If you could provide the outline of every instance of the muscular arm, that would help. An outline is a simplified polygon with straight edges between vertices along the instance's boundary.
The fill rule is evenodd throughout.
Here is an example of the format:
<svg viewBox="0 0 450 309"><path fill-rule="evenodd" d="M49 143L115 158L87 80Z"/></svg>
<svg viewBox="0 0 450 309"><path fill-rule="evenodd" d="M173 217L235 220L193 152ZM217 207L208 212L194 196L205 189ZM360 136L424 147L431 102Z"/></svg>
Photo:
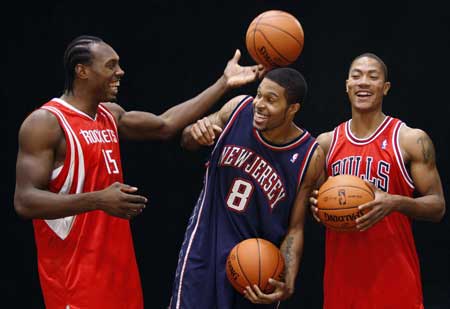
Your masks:
<svg viewBox="0 0 450 309"><path fill-rule="evenodd" d="M432 142L428 135L423 131L419 129L414 129L403 126L400 132L400 145L404 155L404 159L410 166L410 173L417 191L420 193L421 197L416 198L412 198L401 196L394 196L395 200L396 209L404 214L416 219L427 220L436 222L441 220L445 212L445 202L441 180L436 166L435 155L435 150Z"/></svg>
<svg viewBox="0 0 450 309"><path fill-rule="evenodd" d="M241 95L233 98L223 105L220 110L186 127L183 131L181 141L182 147L191 150L197 149L202 145L211 145L215 139L221 132L236 106L245 98L245 95Z"/></svg>
<svg viewBox="0 0 450 309"><path fill-rule="evenodd" d="M55 155L60 144L64 139L64 135L55 117L47 111L39 110L32 113L23 123L19 132L19 147L16 168L16 184L14 202L15 210L21 217L28 218L54 219L73 215L97 209L101 209L120 217L126 216L120 210L112 211L111 198L121 195L120 190L105 190L91 193L71 194L57 194L49 191L49 183L55 162ZM127 198L128 194L122 193L122 198ZM117 184L117 188L126 185ZM144 202L136 197L136 201Z"/></svg>
<svg viewBox="0 0 450 309"><path fill-rule="evenodd" d="M243 67L238 64L241 52L237 51L234 56L228 63L223 74L215 83L195 97L180 104L173 106L161 115L156 115L146 112L134 111L126 112L116 104L108 103L107 106L115 115L118 120L119 132L123 138L139 140L154 139L166 140L172 137L183 128L205 114L223 95L227 91L232 88L238 87L250 82L254 81L262 76L265 72L261 66L249 66Z"/></svg>
<svg viewBox="0 0 450 309"><path fill-rule="evenodd" d="M304 232L304 223L305 215L309 202L309 197L312 191L317 188L318 180L322 173L324 164L324 157L323 150L319 147L317 147L314 153L304 179L297 194L295 204L290 219L288 231L283 242L282 241L281 250L285 259L285 282L291 296L294 291L295 280L298 272L303 252Z"/></svg>

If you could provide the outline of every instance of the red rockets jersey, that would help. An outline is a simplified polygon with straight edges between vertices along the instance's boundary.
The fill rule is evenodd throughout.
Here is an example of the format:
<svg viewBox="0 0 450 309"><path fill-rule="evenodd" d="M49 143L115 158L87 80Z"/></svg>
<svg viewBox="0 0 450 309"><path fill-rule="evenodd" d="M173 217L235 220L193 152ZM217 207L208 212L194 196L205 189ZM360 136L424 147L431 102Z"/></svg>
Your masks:
<svg viewBox="0 0 450 309"><path fill-rule="evenodd" d="M412 232L410 219L401 213L393 212L365 232L339 232L326 229L326 242L324 284L324 309L379 309L383 308L408 309L423 308L422 291L419 264ZM341 124L335 128L331 145L327 157L327 167L328 175L351 174L370 181L378 188L391 194L412 196L414 186L405 166L399 144L399 130L405 124L397 119L388 116L370 137L361 139L354 136L350 129L351 120Z"/></svg>
<svg viewBox="0 0 450 309"><path fill-rule="evenodd" d="M143 308L143 299L139 274L135 257L129 221L111 216L102 211L91 211L74 216L51 220L33 219L37 250L39 275L46 308L77 308ZM123 182L118 134L116 124L112 114L100 103L94 119L61 99L54 99L40 107L54 114L65 134L66 146L66 156L63 166L53 170L49 187L50 191L61 194L72 194L102 190L115 182Z"/></svg>

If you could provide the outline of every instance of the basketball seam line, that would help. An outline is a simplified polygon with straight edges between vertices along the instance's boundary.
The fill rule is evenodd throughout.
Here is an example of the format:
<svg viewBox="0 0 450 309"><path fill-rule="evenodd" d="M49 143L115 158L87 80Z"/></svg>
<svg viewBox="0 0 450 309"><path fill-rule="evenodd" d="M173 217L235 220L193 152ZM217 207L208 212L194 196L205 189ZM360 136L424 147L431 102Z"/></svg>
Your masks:
<svg viewBox="0 0 450 309"><path fill-rule="evenodd" d="M369 190L367 190L358 186L350 185L345 185L345 187L356 188L368 193L374 198L375 196L374 192ZM337 185L339 186L334 186L327 189L320 193L319 192L319 196L324 193L332 189L340 187L343 187L343 185Z"/></svg>
<svg viewBox="0 0 450 309"><path fill-rule="evenodd" d="M260 25L262 25L276 29L286 34L296 41L299 45L301 47L304 45L294 36L290 33L281 28L278 27L273 25L274 24L267 24L263 22L261 22L257 24Z"/></svg>
<svg viewBox="0 0 450 309"><path fill-rule="evenodd" d="M258 286L261 287L261 247L258 239L256 239L258 247L258 263L259 261L258 266Z"/></svg>
<svg viewBox="0 0 450 309"><path fill-rule="evenodd" d="M291 63L295 61L295 60L292 61L287 58L278 51L271 43L266 36L263 31L257 30L255 27L255 32L257 31L261 33L265 40L272 48L277 54L287 62ZM280 66L282 65L278 64L276 64Z"/></svg>
<svg viewBox="0 0 450 309"><path fill-rule="evenodd" d="M277 260L277 264L271 276L269 277L275 279L274 276L277 273L278 269L279 264L280 266L279 260L280 262L280 254L282 253L278 252L276 253L278 253L277 256L278 257ZM264 290L267 288L267 285L271 284L267 281L267 283Z"/></svg>
<svg viewBox="0 0 450 309"><path fill-rule="evenodd" d="M241 266L239 259L239 253L238 255L239 248L239 244L238 247L236 249L236 256L238 264L242 274L244 275L244 277L250 286L251 286L251 283L246 274L244 270Z"/></svg>
<svg viewBox="0 0 450 309"><path fill-rule="evenodd" d="M255 26L253 32L253 49L255 54L259 60L259 63L264 63L265 61L264 59L262 60L258 52L257 53L256 44L256 35L257 27L259 23L260 19L262 19L262 16L260 16L256 21ZM271 65L270 62L269 65Z"/></svg>
<svg viewBox="0 0 450 309"><path fill-rule="evenodd" d="M334 208L318 208L319 212L321 210L343 210L347 209L358 208L359 205L350 207Z"/></svg>

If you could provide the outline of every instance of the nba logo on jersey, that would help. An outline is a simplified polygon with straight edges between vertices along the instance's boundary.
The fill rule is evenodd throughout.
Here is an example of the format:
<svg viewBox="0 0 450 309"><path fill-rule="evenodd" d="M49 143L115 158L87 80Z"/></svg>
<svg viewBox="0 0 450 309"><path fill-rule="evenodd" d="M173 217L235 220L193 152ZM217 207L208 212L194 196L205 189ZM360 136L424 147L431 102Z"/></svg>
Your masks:
<svg viewBox="0 0 450 309"><path fill-rule="evenodd" d="M295 163L295 161L296 161L298 157L298 153L294 153L296 154L293 154L290 160L291 163Z"/></svg>
<svg viewBox="0 0 450 309"><path fill-rule="evenodd" d="M381 147L383 150L386 149L387 145L387 141L388 140L384 139L381 145Z"/></svg>

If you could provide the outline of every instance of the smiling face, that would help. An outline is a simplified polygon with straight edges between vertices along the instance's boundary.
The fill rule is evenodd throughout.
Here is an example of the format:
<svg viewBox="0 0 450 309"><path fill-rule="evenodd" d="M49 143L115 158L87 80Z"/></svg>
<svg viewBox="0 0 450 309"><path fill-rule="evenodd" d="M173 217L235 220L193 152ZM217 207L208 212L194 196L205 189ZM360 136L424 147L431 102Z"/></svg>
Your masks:
<svg viewBox="0 0 450 309"><path fill-rule="evenodd" d="M291 123L292 119L299 107L294 104L288 104L285 95L285 89L275 82L265 77L260 84L253 102L254 109L253 126L258 130L262 132L270 131L285 127Z"/></svg>
<svg viewBox="0 0 450 309"><path fill-rule="evenodd" d="M390 88L390 83L385 80L385 73L381 63L372 57L363 56L354 60L350 68L349 75L346 84L346 90L353 109L361 111L368 111L381 110L383 96L387 94Z"/></svg>
<svg viewBox="0 0 450 309"><path fill-rule="evenodd" d="M103 43L95 43L90 46L93 57L91 63L87 65L81 65L85 71L84 78L86 82L85 86L91 94L95 96L99 102L105 102L114 101L117 96L121 78L123 77L124 73L119 64L119 56L108 44L101 42Z"/></svg>

